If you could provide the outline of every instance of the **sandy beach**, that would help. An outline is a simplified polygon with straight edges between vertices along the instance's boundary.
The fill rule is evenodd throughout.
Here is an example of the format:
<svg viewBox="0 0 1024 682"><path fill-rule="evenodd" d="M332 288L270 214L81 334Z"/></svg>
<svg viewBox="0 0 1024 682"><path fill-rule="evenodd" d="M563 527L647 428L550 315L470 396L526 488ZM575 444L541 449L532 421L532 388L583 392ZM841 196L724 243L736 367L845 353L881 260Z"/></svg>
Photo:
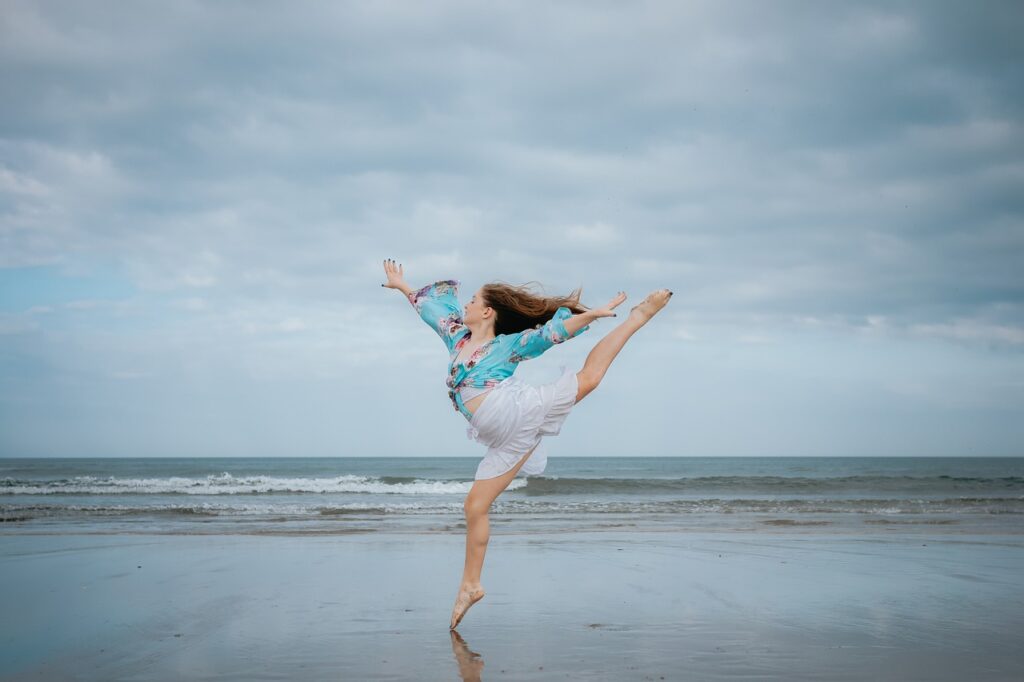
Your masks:
<svg viewBox="0 0 1024 682"><path fill-rule="evenodd" d="M897 680L1010 680L1024 678L1024 537L1013 535L972 538L938 533L903 532L893 536L830 535L784 528L772 533L731 534L623 531L537 534L494 533L484 572L485 599L472 609L454 636L447 626L461 568L463 540L458 534L211 535L152 534L11 534L0 536L5 612L2 622L3 679L206 680L303 679L383 680L542 679L647 680L716 679Z"/></svg>

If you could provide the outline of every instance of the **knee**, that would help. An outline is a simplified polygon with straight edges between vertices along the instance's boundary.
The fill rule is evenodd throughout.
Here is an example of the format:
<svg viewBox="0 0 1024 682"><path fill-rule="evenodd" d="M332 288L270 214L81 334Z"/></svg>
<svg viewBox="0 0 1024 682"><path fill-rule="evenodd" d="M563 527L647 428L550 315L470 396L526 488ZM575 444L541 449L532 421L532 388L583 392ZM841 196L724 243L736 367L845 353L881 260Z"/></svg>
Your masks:
<svg viewBox="0 0 1024 682"><path fill-rule="evenodd" d="M473 518L471 519L479 518L486 515L489 510L490 504L485 503L485 501L467 496L463 506L465 514L467 519Z"/></svg>
<svg viewBox="0 0 1024 682"><path fill-rule="evenodd" d="M603 373L599 374L590 370L584 369L577 373L578 387L576 402L578 402L597 387L603 377Z"/></svg>

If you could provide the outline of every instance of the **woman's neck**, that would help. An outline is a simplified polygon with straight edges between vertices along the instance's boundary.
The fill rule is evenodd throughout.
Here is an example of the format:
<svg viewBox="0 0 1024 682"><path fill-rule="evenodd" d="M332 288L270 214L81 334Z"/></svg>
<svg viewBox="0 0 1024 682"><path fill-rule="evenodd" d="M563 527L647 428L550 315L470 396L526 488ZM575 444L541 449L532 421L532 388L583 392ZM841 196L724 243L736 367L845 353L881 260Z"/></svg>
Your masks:
<svg viewBox="0 0 1024 682"><path fill-rule="evenodd" d="M480 324L475 325L467 325L474 343L485 343L495 338L494 329L493 324L486 325Z"/></svg>

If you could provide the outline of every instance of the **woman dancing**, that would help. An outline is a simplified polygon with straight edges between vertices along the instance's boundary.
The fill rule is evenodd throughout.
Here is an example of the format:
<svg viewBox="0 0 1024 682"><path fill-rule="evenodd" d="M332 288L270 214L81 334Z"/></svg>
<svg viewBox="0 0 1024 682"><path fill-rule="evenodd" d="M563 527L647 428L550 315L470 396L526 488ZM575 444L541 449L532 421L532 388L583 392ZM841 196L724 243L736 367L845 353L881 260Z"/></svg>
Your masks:
<svg viewBox="0 0 1024 682"><path fill-rule="evenodd" d="M387 283L381 286L401 291L423 319L444 340L449 352L449 374L446 381L453 407L469 421L467 436L488 446L464 503L467 528L464 572L449 626L453 631L470 607L485 596L480 577L490 533L488 513L493 502L518 474L538 475L546 468L546 457L540 445L544 435L557 435L572 407L597 387L625 342L667 304L672 292L664 288L653 292L630 310L628 317L593 348L578 373L564 369L559 379L536 387L512 376L519 362L539 356L552 346L583 333L595 319L618 316L612 311L627 298L621 291L604 307L589 310L579 302L579 288L567 297L542 297L523 288L501 283L484 284L462 310L457 299L459 280L440 280L415 291L405 281L402 265L388 258L384 262Z"/></svg>

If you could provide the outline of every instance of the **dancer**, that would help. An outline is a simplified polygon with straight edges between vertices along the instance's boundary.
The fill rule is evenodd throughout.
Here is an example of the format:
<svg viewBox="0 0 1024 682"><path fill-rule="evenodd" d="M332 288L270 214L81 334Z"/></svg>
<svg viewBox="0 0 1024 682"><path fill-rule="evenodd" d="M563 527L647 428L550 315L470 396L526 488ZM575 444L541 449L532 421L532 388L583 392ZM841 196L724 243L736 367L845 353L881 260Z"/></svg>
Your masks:
<svg viewBox="0 0 1024 682"><path fill-rule="evenodd" d="M653 292L631 309L626 319L593 347L579 372L564 369L558 380L535 387L512 376L519 362L537 357L554 345L584 333L594 319L618 316L613 310L628 297L621 291L602 308L588 309L579 302L579 288L566 297L540 297L524 287L497 282L486 284L477 290L463 310L458 301L459 280L440 280L414 291L405 281L403 266L392 259L385 259L386 287L401 291L426 323L444 340L449 353L448 391L454 409L470 421L466 436L488 446L464 503L467 527L465 568L449 627L454 630L470 607L486 594L479 580L490 533L488 513L493 502L518 473L537 476L546 468L546 456L540 444L543 436L558 434L572 407L598 386L610 365L627 340L667 304L672 292L665 288Z"/></svg>

